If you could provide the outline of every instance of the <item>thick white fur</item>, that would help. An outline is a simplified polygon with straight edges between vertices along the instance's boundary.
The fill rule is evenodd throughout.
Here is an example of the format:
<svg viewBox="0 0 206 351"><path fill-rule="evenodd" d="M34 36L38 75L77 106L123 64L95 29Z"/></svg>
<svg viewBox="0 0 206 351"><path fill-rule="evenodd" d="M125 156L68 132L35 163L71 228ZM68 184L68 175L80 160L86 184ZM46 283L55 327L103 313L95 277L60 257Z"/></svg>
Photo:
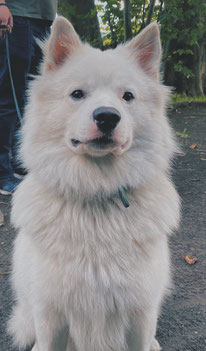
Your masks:
<svg viewBox="0 0 206 351"><path fill-rule="evenodd" d="M159 35L157 25L153 24L130 43L113 50L102 52L80 42L71 25L64 18L59 18L54 25L51 37L46 45L42 74L32 83L29 103L26 110L21 153L29 172L17 190L13 199L12 222L19 232L14 245L12 282L16 298L16 303L8 326L16 345L23 348L35 342L34 349L40 351L137 351L161 350L155 338L156 325L161 303L170 285L170 268L168 246L168 236L177 228L179 217L179 200L169 176L169 167L175 144L165 113L168 91L158 80L158 67L160 56ZM87 142L97 136L98 132L92 118L92 111L101 106L111 106L121 112L121 120L115 130L113 147L103 150L95 148ZM121 186L125 187L130 207L125 209L117 192ZM79 101L72 100L70 94L74 89L82 89L87 94ZM122 99L125 91L132 91L136 99L128 102ZM61 40L62 54L56 58L55 46L57 40ZM83 141L76 149L71 142L72 138ZM151 50L151 55L145 55L144 48Z"/></svg>

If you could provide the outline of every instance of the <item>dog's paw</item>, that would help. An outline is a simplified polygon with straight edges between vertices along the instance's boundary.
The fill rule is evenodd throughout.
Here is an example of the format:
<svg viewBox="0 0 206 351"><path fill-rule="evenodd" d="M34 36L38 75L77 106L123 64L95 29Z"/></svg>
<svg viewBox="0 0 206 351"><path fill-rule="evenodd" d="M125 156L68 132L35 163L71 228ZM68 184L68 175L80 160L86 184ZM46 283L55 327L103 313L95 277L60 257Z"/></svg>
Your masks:
<svg viewBox="0 0 206 351"><path fill-rule="evenodd" d="M153 339L151 346L150 351L160 351L161 349L161 348L157 340L155 339Z"/></svg>

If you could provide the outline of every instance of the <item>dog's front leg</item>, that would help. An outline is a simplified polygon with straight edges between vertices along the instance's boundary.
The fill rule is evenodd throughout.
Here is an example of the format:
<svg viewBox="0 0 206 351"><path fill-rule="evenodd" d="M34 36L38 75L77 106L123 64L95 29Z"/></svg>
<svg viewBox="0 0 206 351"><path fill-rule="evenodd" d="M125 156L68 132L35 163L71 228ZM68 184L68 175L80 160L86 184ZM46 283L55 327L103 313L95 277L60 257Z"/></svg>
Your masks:
<svg viewBox="0 0 206 351"><path fill-rule="evenodd" d="M150 311L144 311L140 313L138 313L135 317L135 318L131 324L131 327L127 335L127 341L128 351L158 351L162 350L155 338L157 319L157 314Z"/></svg>
<svg viewBox="0 0 206 351"><path fill-rule="evenodd" d="M36 336L36 342L34 348L35 351L66 351L67 343L69 336L68 328L62 327L61 319L59 318L58 314L47 310L48 311L42 311L35 314L34 320Z"/></svg>
<svg viewBox="0 0 206 351"><path fill-rule="evenodd" d="M72 341L70 337L68 339L66 351L76 351L76 348L73 341Z"/></svg>
<svg viewBox="0 0 206 351"><path fill-rule="evenodd" d="M62 337L58 337L53 344L51 349L57 351L76 351L76 350L72 344L67 344L67 338L65 338L65 335L62 335ZM39 351L39 346L38 348L37 342L36 342L31 351Z"/></svg>

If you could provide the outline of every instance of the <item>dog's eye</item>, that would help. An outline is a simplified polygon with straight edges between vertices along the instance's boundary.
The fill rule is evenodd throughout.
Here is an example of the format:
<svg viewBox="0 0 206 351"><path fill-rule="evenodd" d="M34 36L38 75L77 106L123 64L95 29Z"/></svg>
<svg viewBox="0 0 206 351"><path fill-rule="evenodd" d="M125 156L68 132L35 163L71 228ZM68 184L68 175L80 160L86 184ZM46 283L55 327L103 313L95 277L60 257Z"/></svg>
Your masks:
<svg viewBox="0 0 206 351"><path fill-rule="evenodd" d="M130 92L125 92L123 96L123 99L126 101L130 101L134 99L134 95Z"/></svg>
<svg viewBox="0 0 206 351"><path fill-rule="evenodd" d="M71 97L75 100L76 100L80 99L84 97L84 92L81 90L75 90L71 93Z"/></svg>

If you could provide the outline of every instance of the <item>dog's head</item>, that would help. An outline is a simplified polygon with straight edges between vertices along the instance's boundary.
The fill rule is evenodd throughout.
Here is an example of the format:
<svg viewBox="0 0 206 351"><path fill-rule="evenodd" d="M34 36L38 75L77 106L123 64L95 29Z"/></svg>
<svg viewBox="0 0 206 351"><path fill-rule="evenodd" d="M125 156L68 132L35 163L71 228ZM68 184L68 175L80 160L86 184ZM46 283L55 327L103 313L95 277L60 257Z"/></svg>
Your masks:
<svg viewBox="0 0 206 351"><path fill-rule="evenodd" d="M103 172L108 179L104 190L109 187L108 182L112 183L112 177L117 177L113 184L133 185L155 174L155 168L166 169L173 144L168 123L164 114L165 103L169 91L159 83L159 67L161 52L159 33L158 27L156 23L151 24L130 42L113 50L101 51L81 42L73 27L66 19L60 17L55 20L50 37L44 48L44 60L41 74L32 85L30 102L27 108L25 125L23 131L24 135L23 152L25 162L28 168L41 171L44 179L49 174L51 184L55 171L59 173L59 183L64 172L64 182L67 173L72 188L83 187L76 179L76 185L70 177L89 178L93 187L97 190L99 185L104 188L100 173ZM126 167L127 171L126 179L122 176Z"/></svg>

